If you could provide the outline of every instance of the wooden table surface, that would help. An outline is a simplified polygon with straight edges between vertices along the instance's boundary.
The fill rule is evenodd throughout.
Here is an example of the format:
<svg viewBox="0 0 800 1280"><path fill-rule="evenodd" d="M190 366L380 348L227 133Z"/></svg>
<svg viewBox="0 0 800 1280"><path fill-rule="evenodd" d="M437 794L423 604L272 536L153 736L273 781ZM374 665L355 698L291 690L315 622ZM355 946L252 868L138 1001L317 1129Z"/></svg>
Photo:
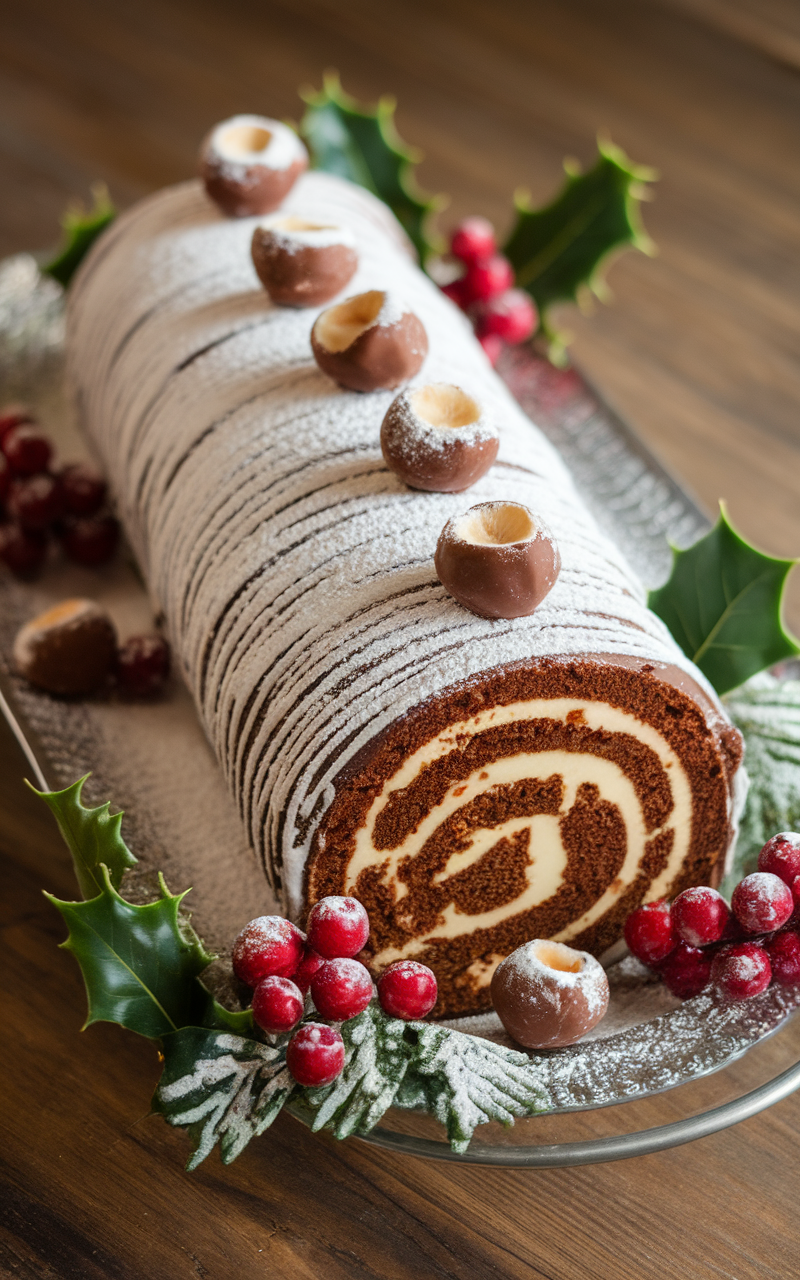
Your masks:
<svg viewBox="0 0 800 1280"><path fill-rule="evenodd" d="M776 555L800 554L800 12L792 0L354 0L136 0L4 0L0 12L0 254L49 244L64 203L103 176L120 205L191 173L198 140L213 122L243 109L297 118L297 85L319 84L324 67L338 66L347 89L366 100L393 91L402 134L425 149L422 182L454 197L444 222L474 211L508 225L512 190L522 184L542 201L556 188L565 154L590 162L599 129L663 175L645 220L661 251L655 260L631 253L611 269L616 302L587 319L571 311L575 356L605 393L710 510L723 495L742 530ZM22 787L23 759L5 728L0 735L4 1014L1 1274L14 1277L277 1278L547 1277L553 1280L784 1278L800 1275L796 1180L800 1095L728 1132L667 1153L606 1166L544 1172L451 1166L385 1154L359 1143L313 1138L287 1116L226 1170L214 1155L192 1176L183 1172L186 1139L146 1112L158 1069L152 1045L107 1024L78 1034L85 1001L74 961L56 948L64 927L39 890L73 896L70 865L48 814ZM800 1054L800 1025L796 1024L696 1095L698 1106L746 1088L791 1063ZM667 1094L640 1111L644 1124L660 1124L680 1113L680 1098ZM580 1132L606 1131L613 1115L583 1117ZM800 628L800 582L793 583L789 615Z"/></svg>

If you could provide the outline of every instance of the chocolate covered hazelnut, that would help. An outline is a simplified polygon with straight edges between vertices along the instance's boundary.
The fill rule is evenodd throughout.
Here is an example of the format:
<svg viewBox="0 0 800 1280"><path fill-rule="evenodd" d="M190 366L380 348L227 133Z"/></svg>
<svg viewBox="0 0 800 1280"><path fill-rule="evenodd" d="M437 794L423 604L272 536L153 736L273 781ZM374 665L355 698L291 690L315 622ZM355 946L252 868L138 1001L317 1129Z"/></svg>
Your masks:
<svg viewBox="0 0 800 1280"><path fill-rule="evenodd" d="M427 334L420 320L400 302L384 291L373 290L352 297L322 312L317 318L311 332L311 344L315 360L322 371L346 388L365 392L380 389L392 389L414 376L420 369L428 350Z"/></svg>
<svg viewBox="0 0 800 1280"><path fill-rule="evenodd" d="M278 305L299 307L320 305L330 300L346 286L357 268L358 260L354 235L348 228L325 223L313 222L291 215L278 214L260 222L254 231L251 246L252 260L257 273L272 301Z"/></svg>
<svg viewBox="0 0 800 1280"><path fill-rule="evenodd" d="M507 619L530 615L549 592L557 579L561 563L558 549L546 525L525 506L515 502L494 501L476 505L463 514L448 521L439 537L435 555L435 567L441 583L455 599L480 617Z"/></svg>
<svg viewBox="0 0 800 1280"><path fill-rule="evenodd" d="M468 488L486 473L496 458L499 445L499 432L484 418L480 405L460 388L449 384L430 384L401 392L390 405L381 427L381 447L386 464L406 484L417 489L441 492L457 492Z"/></svg>
<svg viewBox="0 0 800 1280"><path fill-rule="evenodd" d="M13 657L18 672L31 683L50 693L61 695L83 695L95 692L106 683L115 665L117 648L117 637L113 622L105 610L88 599L68 599L46 611L21 628L14 642Z"/></svg>
<svg viewBox="0 0 800 1280"><path fill-rule="evenodd" d="M572 1044L588 1033L606 1015L609 999L609 987L606 974L599 962L590 954L553 941L534 940L521 945L497 967L491 981L491 995L495 1010L509 1035L524 1047L532 1049L552 1049Z"/></svg>
<svg viewBox="0 0 800 1280"><path fill-rule="evenodd" d="M208 194L227 217L243 217L269 213L279 206L308 164L308 155L302 142L292 130L279 121L255 115L239 115L220 123L208 134L201 147L199 162L200 173Z"/></svg>

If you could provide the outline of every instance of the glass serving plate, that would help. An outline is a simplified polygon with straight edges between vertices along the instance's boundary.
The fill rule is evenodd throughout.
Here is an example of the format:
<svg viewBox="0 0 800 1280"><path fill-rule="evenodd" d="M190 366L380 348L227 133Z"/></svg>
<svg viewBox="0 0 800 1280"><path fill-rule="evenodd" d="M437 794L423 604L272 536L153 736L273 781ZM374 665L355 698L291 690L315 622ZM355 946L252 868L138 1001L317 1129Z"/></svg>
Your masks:
<svg viewBox="0 0 800 1280"><path fill-rule="evenodd" d="M139 861L122 886L129 899L148 900L160 869L174 891L193 886L190 902L195 926L210 948L223 955L245 920L276 909L186 691L176 680L165 699L151 704L124 703L113 696L79 701L58 700L37 692L14 674L10 658L14 635L24 622L65 596L88 595L109 608L122 637L153 627L153 609L132 559L124 554L99 571L68 565L54 552L39 580L27 585L0 575L0 707L25 752L33 780L42 788L60 788L91 771L84 795L91 804L109 800L126 811L126 836ZM552 1109L506 1129L494 1122L478 1128L467 1153L453 1153L439 1124L428 1115L393 1108L363 1141L413 1155L480 1164L540 1167L609 1161L660 1150L704 1136L754 1115L800 1087L800 1062L738 1097L724 1076L708 1079L747 1054L758 1076L758 1047L788 1021L800 999L800 993L773 988L744 1004L721 1006L705 995L681 1003L629 957L609 966L611 1001L607 1016L592 1035L568 1049L532 1056ZM526 347L508 352L499 370L518 400L566 458L582 496L605 531L615 540L647 584L665 580L671 560L667 540L686 546L709 526L704 513L576 371L557 371ZM34 257L21 254L0 264L0 403L18 399L33 405L64 461L87 455L63 389L63 293L57 285L40 277ZM494 1015L455 1023L462 1030L511 1045ZM653 1125L665 1112L652 1098L681 1086L679 1104L668 1109L677 1119Z"/></svg>

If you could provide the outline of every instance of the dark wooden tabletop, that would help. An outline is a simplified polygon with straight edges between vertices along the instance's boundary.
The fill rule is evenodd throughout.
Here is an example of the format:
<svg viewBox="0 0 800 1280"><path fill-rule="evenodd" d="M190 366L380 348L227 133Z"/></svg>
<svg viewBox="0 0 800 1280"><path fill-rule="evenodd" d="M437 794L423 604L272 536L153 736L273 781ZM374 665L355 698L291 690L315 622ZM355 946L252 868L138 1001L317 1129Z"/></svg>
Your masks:
<svg viewBox="0 0 800 1280"><path fill-rule="evenodd" d="M102 176L120 205L191 173L198 140L213 122L243 109L297 118L297 85L320 83L323 68L339 67L346 88L365 100L396 93L401 132L425 150L422 183L453 196L445 222L478 211L507 227L513 188L524 185L541 201L556 189L565 154L590 162L598 130L663 175L646 222L661 251L655 260L629 253L611 269L615 303L586 318L570 312L576 360L710 510L723 495L742 530L776 555L800 554L800 12L793 0L354 0L136 0L4 0L0 9L0 254L49 245L65 202ZM227 1169L213 1156L195 1174L185 1174L186 1138L146 1112L159 1067L151 1044L103 1023L79 1035L85 1001L77 967L57 946L64 927L39 890L74 895L69 861L47 813L22 787L23 759L5 728L0 729L0 845L3 855L3 1123L0 1264L3 1276L172 1280L180 1276L332 1280L543 1276L552 1280L785 1279L800 1275L796 1182L800 1095L730 1131L664 1154L605 1166L539 1172L442 1165L312 1136L287 1115ZM695 1094L695 1106L711 1105L786 1068L800 1053L798 1023ZM640 1109L638 1122L658 1125L681 1113L680 1099L667 1094ZM592 1113L576 1122L581 1137L610 1130L611 1113ZM800 582L793 583L789 615L800 628Z"/></svg>

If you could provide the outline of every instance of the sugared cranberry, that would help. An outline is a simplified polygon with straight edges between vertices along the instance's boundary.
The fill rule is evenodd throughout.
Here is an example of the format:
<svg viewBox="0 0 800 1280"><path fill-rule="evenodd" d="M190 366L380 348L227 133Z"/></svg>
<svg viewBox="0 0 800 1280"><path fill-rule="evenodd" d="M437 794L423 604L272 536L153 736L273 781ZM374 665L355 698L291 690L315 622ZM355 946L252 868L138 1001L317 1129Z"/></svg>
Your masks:
<svg viewBox="0 0 800 1280"><path fill-rule="evenodd" d="M278 916L261 916L249 922L236 938L232 951L232 961L234 972L239 980L254 988L262 978L270 976L289 977L293 975L302 957L304 948L304 935L291 921Z"/></svg>
<svg viewBox="0 0 800 1280"><path fill-rule="evenodd" d="M322 1016L333 1021L344 1021L356 1016L366 1008L372 998L373 984L369 973L365 966L355 959L342 957L324 961L311 980L310 989L314 1003Z"/></svg>
<svg viewBox="0 0 800 1280"><path fill-rule="evenodd" d="M514 281L514 273L511 264L503 255L497 254L487 260L471 264L462 280L467 305L480 302L485 302L512 288Z"/></svg>
<svg viewBox="0 0 800 1280"><path fill-rule="evenodd" d="M478 336L478 340L486 355L491 365L495 366L504 346L503 340L496 335L492 334L487 334L482 336Z"/></svg>
<svg viewBox="0 0 800 1280"><path fill-rule="evenodd" d="M2 441L2 448L11 469L17 476L31 476L46 470L52 455L52 447L48 438L33 425L21 424L7 431Z"/></svg>
<svg viewBox="0 0 800 1280"><path fill-rule="evenodd" d="M113 556L119 541L119 526L117 521L111 514L102 514L89 517L68 517L61 532L61 540L65 551L69 558L82 565L94 567L106 562Z"/></svg>
<svg viewBox="0 0 800 1280"><path fill-rule="evenodd" d="M59 482L56 477L48 474L40 474L13 480L10 487L7 502L9 514L17 520L25 530L42 531L61 517L63 511L63 499Z"/></svg>
<svg viewBox="0 0 800 1280"><path fill-rule="evenodd" d="M731 905L734 913L741 924L751 933L770 932L778 929L788 921L795 907L791 889L777 876L768 872L758 871L744 878L733 891Z"/></svg>
<svg viewBox="0 0 800 1280"><path fill-rule="evenodd" d="M47 554L48 539L44 533L24 530L15 523L0 524L0 559L17 577L26 578L33 576L41 567Z"/></svg>
<svg viewBox="0 0 800 1280"><path fill-rule="evenodd" d="M365 946L369 936L369 920L366 910L358 900L352 897L333 895L322 899L311 908L307 923L308 945L326 959L341 957L354 957Z"/></svg>
<svg viewBox="0 0 800 1280"><path fill-rule="evenodd" d="M475 329L479 337L493 335L512 345L523 342L533 334L537 321L537 311L529 295L521 289L509 289L479 306L475 313Z"/></svg>
<svg viewBox="0 0 800 1280"><path fill-rule="evenodd" d="M252 1008L254 1020L262 1030L273 1035L287 1032L293 1029L302 1018L304 1009L304 1001L302 993L294 982L288 978L273 975L262 979L256 986L253 993Z"/></svg>
<svg viewBox="0 0 800 1280"><path fill-rule="evenodd" d="M692 998L704 990L710 982L713 957L711 953L681 941L659 967L659 973L664 983L672 994L683 999Z"/></svg>
<svg viewBox="0 0 800 1280"><path fill-rule="evenodd" d="M308 993L313 977L326 960L306 944L302 958L291 978L304 994Z"/></svg>
<svg viewBox="0 0 800 1280"><path fill-rule="evenodd" d="M463 311L466 307L466 296L462 276L442 286L441 291Z"/></svg>
<svg viewBox="0 0 800 1280"><path fill-rule="evenodd" d="M774 836L764 845L759 854L758 861L758 870L779 876L789 887L800 874L800 833L785 832Z"/></svg>
<svg viewBox="0 0 800 1280"><path fill-rule="evenodd" d="M18 425L34 423L35 419L32 413L26 406L19 404L8 404L0 408L0 448L7 433Z"/></svg>
<svg viewBox="0 0 800 1280"><path fill-rule="evenodd" d="M310 1022L304 1024L294 1033L287 1047L286 1061L290 1073L299 1084L306 1087L318 1087L330 1083L340 1075L344 1065L345 1057L344 1042L339 1031L324 1024Z"/></svg>
<svg viewBox="0 0 800 1280"><path fill-rule="evenodd" d="M70 515L83 516L95 515L104 502L107 488L105 480L96 469L85 463L74 463L64 467L60 473L60 478L64 497L65 509Z"/></svg>
<svg viewBox="0 0 800 1280"><path fill-rule="evenodd" d="M800 985L800 933L796 930L790 929L775 934L764 946L770 961L773 980L781 985L794 987Z"/></svg>
<svg viewBox="0 0 800 1280"><path fill-rule="evenodd" d="M722 939L730 912L725 900L715 889L705 886L690 888L682 892L673 902L671 908L672 919L677 933L690 947L698 948Z"/></svg>
<svg viewBox="0 0 800 1280"><path fill-rule="evenodd" d="M170 655L168 642L158 634L130 637L119 649L117 659L117 680L121 692L131 697L142 698L155 696L162 691L169 673Z"/></svg>
<svg viewBox="0 0 800 1280"><path fill-rule="evenodd" d="M734 1000L750 999L768 988L771 978L771 967L768 955L759 943L751 941L734 944L721 948L716 954L712 963L711 977L714 987L721 996Z"/></svg>
<svg viewBox="0 0 800 1280"><path fill-rule="evenodd" d="M11 474L10 469L6 460L4 454L0 453L0 504L5 500L9 491L11 480Z"/></svg>
<svg viewBox="0 0 800 1280"><path fill-rule="evenodd" d="M796 910L800 911L800 875L793 880L791 887L794 902Z"/></svg>
<svg viewBox="0 0 800 1280"><path fill-rule="evenodd" d="M669 905L664 900L646 904L633 911L626 920L624 931L625 941L632 954L643 963L652 967L659 965L677 945L678 939L671 916Z"/></svg>
<svg viewBox="0 0 800 1280"><path fill-rule="evenodd" d="M401 960L390 965L381 975L377 984L379 1001L383 1010L391 1016L405 1020L424 1018L433 1008L436 1003L438 992L437 980L432 970L421 963L411 960Z"/></svg>
<svg viewBox="0 0 800 1280"><path fill-rule="evenodd" d="M497 248L494 228L488 220L479 216L471 216L463 220L454 230L451 237L450 250L452 255L466 264L471 264L485 261L495 255Z"/></svg>

